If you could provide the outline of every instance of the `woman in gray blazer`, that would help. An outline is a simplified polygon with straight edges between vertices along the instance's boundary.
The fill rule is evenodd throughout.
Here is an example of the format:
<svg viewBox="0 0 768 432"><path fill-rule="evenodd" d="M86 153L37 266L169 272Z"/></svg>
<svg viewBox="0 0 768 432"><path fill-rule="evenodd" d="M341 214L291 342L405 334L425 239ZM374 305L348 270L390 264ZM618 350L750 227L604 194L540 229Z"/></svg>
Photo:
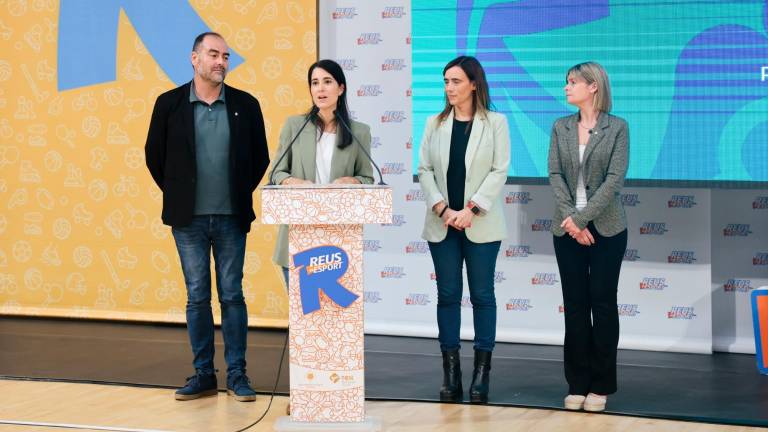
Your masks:
<svg viewBox="0 0 768 432"><path fill-rule="evenodd" d="M353 141L352 133L370 154L371 135L369 126L359 122L350 120L346 97L346 79L342 69L335 61L325 59L317 62L310 66L307 78L313 106L307 114L289 117L282 128L276 160L272 168L271 177L277 185L287 185L319 183L373 184L373 174L371 164L364 152ZM281 266L287 287L289 262L288 249L287 226L282 225L279 229L276 247L273 257L273 262ZM350 126L351 133L339 122L340 120ZM287 145L298 135L290 150Z"/></svg>
<svg viewBox="0 0 768 432"><path fill-rule="evenodd" d="M509 126L504 115L490 111L490 96L483 68L474 57L461 56L448 63L443 70L446 100L443 112L428 119L421 144L418 171L419 181L426 198L427 208L423 237L428 242L436 273L438 297L437 314L440 347L443 359L444 378L440 393L441 401L461 401L463 397L459 356L462 285L462 267L465 262L474 321L474 369L469 395L472 403L486 403L488 398L491 357L495 342L496 320L496 304L494 290L494 278L496 259L502 239L506 237L506 227L500 197L502 188L506 181L510 157Z"/></svg>
<svg viewBox="0 0 768 432"><path fill-rule="evenodd" d="M553 126L549 154L549 179L555 196L555 211L552 225L555 252L560 274L564 305L565 326L564 357L565 374L570 393L564 400L566 409L594 411L604 410L608 395L616 392L616 356L619 337L619 321L617 309L617 292L620 269L627 243L627 223L620 196L627 169L629 136L627 123L621 118L608 114L611 108L610 85L605 71L598 63L588 62L576 65L567 72L565 91L568 103L578 107L578 113L558 119Z"/></svg>

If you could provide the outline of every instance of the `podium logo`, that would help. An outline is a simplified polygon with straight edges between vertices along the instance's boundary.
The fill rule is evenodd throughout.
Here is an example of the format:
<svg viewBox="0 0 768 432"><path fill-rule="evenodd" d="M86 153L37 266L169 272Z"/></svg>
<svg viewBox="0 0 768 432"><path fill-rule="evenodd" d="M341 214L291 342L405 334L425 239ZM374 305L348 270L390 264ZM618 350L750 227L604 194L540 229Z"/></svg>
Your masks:
<svg viewBox="0 0 768 432"><path fill-rule="evenodd" d="M663 290L669 286L666 283L666 278L660 277L644 277L640 283L640 290Z"/></svg>
<svg viewBox="0 0 768 432"><path fill-rule="evenodd" d="M534 232L547 232L551 231L552 223L552 219L536 219L532 225L530 229Z"/></svg>
<svg viewBox="0 0 768 432"><path fill-rule="evenodd" d="M399 267L392 266L386 267L380 272L380 277L383 279L400 279L406 275L404 272L404 267Z"/></svg>
<svg viewBox="0 0 768 432"><path fill-rule="evenodd" d="M332 13L332 19L336 20L345 19L353 19L357 15L355 7L341 7L335 9Z"/></svg>
<svg viewBox="0 0 768 432"><path fill-rule="evenodd" d="M723 230L723 236L728 237L746 237L753 233L751 232L749 224L728 224Z"/></svg>
<svg viewBox="0 0 768 432"><path fill-rule="evenodd" d="M412 241L408 243L405 249L406 254L425 254L429 252L428 246L427 242L423 241Z"/></svg>
<svg viewBox="0 0 768 432"><path fill-rule="evenodd" d="M388 162L383 164L381 168L382 174L393 175L398 175L403 173L406 171L405 164L400 162L394 163L396 162Z"/></svg>
<svg viewBox="0 0 768 432"><path fill-rule="evenodd" d="M377 97L383 93L380 85L361 85L357 91L357 97Z"/></svg>
<svg viewBox="0 0 768 432"><path fill-rule="evenodd" d="M623 260L632 262L637 261L641 258L640 257L637 249L626 249L625 251Z"/></svg>
<svg viewBox="0 0 768 432"><path fill-rule="evenodd" d="M693 264L694 261L696 261L695 254L693 251L675 250L668 256L668 263L679 264Z"/></svg>
<svg viewBox="0 0 768 432"><path fill-rule="evenodd" d="M640 313L639 309L638 304L618 304L617 307L618 315L626 317L635 317Z"/></svg>
<svg viewBox="0 0 768 432"><path fill-rule="evenodd" d="M385 111L381 117L381 123L401 123L406 120L405 111L400 110L398 111Z"/></svg>
<svg viewBox="0 0 768 432"><path fill-rule="evenodd" d="M381 15L383 19L395 19L393 18L399 19L405 17L405 8L401 6L389 6L384 8Z"/></svg>
<svg viewBox="0 0 768 432"><path fill-rule="evenodd" d="M667 313L667 319L676 319L691 320L697 316L694 312L694 307L680 306L673 306Z"/></svg>
<svg viewBox="0 0 768 432"><path fill-rule="evenodd" d="M505 200L505 204L527 204L532 200L530 192L510 192L506 195Z"/></svg>
<svg viewBox="0 0 768 432"><path fill-rule="evenodd" d="M410 189L406 195L405 200L408 201L425 201L425 197L423 191L420 189Z"/></svg>
<svg viewBox="0 0 768 432"><path fill-rule="evenodd" d="M392 226L399 227L405 224L406 224L405 216L401 214L397 214L399 215L393 215L392 218L392 223L386 224L381 224L381 226L388 226L388 227Z"/></svg>
<svg viewBox="0 0 768 432"><path fill-rule="evenodd" d="M536 273L531 280L532 285L554 285L559 282L556 278L556 273Z"/></svg>
<svg viewBox="0 0 768 432"><path fill-rule="evenodd" d="M334 384L337 384L341 382L342 384L346 384L346 385L354 383L354 376L352 375L340 375L334 372L329 377L329 381Z"/></svg>
<svg viewBox="0 0 768 432"><path fill-rule="evenodd" d="M691 208L697 204L693 195L674 195L668 200L667 204L668 208Z"/></svg>
<svg viewBox="0 0 768 432"><path fill-rule="evenodd" d="M755 210L763 210L768 209L768 196L760 196L756 197L752 204L752 208Z"/></svg>
<svg viewBox="0 0 768 432"><path fill-rule="evenodd" d="M381 33L375 32L377 33L362 33L358 36L357 41L357 45L377 45L383 41L381 37Z"/></svg>
<svg viewBox="0 0 768 432"><path fill-rule="evenodd" d="M664 235L668 230L665 223L644 222L639 230L641 235Z"/></svg>
<svg viewBox="0 0 768 432"><path fill-rule="evenodd" d="M510 298L506 303L504 308L508 311L518 311L525 312L533 308L530 299L524 298Z"/></svg>
<svg viewBox="0 0 768 432"><path fill-rule="evenodd" d="M505 257L510 258L526 258L532 253L531 246L527 245L510 245L505 251Z"/></svg>
<svg viewBox="0 0 768 432"><path fill-rule="evenodd" d="M355 58L340 58L342 59L337 59L336 61L341 67L344 71L353 71L358 68Z"/></svg>
<svg viewBox="0 0 768 432"><path fill-rule="evenodd" d="M752 263L755 266L768 266L768 253L764 252L758 252L753 256Z"/></svg>
<svg viewBox="0 0 768 432"><path fill-rule="evenodd" d="M308 266L307 264L305 270L308 275L341 269L343 265L346 265L342 257L343 251L328 254L310 257Z"/></svg>
<svg viewBox="0 0 768 432"><path fill-rule="evenodd" d="M377 252L381 249L381 245L380 240L363 240L363 251L366 252Z"/></svg>
<svg viewBox="0 0 768 432"><path fill-rule="evenodd" d="M378 291L365 291L363 295L364 301L364 303L369 303L373 304L378 303L383 300L382 299L381 293Z"/></svg>
<svg viewBox="0 0 768 432"><path fill-rule="evenodd" d="M635 207L640 203L639 199L639 195L636 193L629 193L627 194L621 194L620 198L621 200L621 204L626 207Z"/></svg>
<svg viewBox="0 0 768 432"><path fill-rule="evenodd" d="M347 253L342 249L336 246L321 246L302 251L293 255L293 263L299 270L300 297L304 315L320 310L320 291L322 290L330 300L343 308L349 307L360 296L348 290L338 282L344 275L348 269L349 261Z"/></svg>
<svg viewBox="0 0 768 432"><path fill-rule="evenodd" d="M748 292L754 289L751 283L752 281L749 279L732 279L727 280L723 286L724 292Z"/></svg>
<svg viewBox="0 0 768 432"><path fill-rule="evenodd" d="M429 295L420 293L410 293L405 299L405 305L427 306L430 302Z"/></svg>
<svg viewBox="0 0 768 432"><path fill-rule="evenodd" d="M399 58L388 58L382 63L381 68L382 71L399 71L404 69L406 65L405 64L405 59Z"/></svg>

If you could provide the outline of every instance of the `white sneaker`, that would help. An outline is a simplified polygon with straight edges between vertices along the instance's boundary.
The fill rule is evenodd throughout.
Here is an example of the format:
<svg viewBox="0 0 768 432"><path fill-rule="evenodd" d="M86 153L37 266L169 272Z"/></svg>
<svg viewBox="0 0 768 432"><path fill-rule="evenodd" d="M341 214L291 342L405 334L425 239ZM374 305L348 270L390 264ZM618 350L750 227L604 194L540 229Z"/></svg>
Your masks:
<svg viewBox="0 0 768 432"><path fill-rule="evenodd" d="M583 410L591 412L600 412L605 410L607 399L607 395L598 395L593 393L589 393L586 398L583 405Z"/></svg>
<svg viewBox="0 0 768 432"><path fill-rule="evenodd" d="M564 401L565 408L569 410L581 410L585 402L586 397L582 395L568 395Z"/></svg>

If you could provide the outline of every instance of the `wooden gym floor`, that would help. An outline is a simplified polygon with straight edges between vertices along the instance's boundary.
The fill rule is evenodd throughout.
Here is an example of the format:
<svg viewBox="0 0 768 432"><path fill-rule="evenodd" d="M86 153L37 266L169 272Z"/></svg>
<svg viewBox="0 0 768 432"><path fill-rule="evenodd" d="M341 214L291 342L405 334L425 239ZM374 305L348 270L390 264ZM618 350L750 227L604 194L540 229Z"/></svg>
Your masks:
<svg viewBox="0 0 768 432"><path fill-rule="evenodd" d="M26 431L99 430L206 431L235 431L247 426L261 415L269 400L268 396L260 396L255 403L240 403L220 392L218 396L183 402L174 401L172 390L166 389L56 382L0 380L0 422L15 421L51 424L46 426L0 424L0 432ZM432 431L454 432L463 431L577 431L604 432L612 431L655 432L673 431L678 432L748 432L758 428L673 421L603 414L576 413L553 410L457 404L406 402L369 402L365 403L368 415L380 418L385 431L417 432ZM271 431L274 421L285 413L288 398L280 396L275 398L267 417L248 431ZM56 424L79 426L75 429L63 429L52 426Z"/></svg>

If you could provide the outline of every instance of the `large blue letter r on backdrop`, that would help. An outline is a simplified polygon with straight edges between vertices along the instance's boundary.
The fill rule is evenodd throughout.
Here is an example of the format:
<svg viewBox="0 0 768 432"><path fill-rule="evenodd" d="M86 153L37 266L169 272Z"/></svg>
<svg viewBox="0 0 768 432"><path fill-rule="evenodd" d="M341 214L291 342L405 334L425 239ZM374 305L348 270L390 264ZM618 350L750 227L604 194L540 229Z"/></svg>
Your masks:
<svg viewBox="0 0 768 432"><path fill-rule="evenodd" d="M173 82L179 85L190 80L192 73L189 59L194 39L198 34L211 30L186 0L61 0L58 28L58 89L62 91L116 80L117 35L120 9L124 10L142 41L158 64ZM230 70L243 63L243 58L231 51Z"/></svg>

